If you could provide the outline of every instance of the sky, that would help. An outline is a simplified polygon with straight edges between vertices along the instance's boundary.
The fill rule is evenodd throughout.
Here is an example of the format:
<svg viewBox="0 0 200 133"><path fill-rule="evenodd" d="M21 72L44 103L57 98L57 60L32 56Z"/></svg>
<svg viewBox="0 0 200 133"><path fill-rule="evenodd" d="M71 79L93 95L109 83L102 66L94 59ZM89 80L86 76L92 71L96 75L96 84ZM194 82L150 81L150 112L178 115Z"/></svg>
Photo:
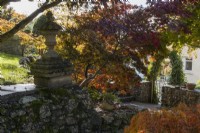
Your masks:
<svg viewBox="0 0 200 133"><path fill-rule="evenodd" d="M30 2L27 0L21 0L21 2L11 2L11 4L9 6L13 7L16 11L17 12L23 14L28 15L30 14L38 8L38 4L37 1L39 0L33 0L36 2ZM147 0L129 0L130 3L140 5L145 5L146 1Z"/></svg>

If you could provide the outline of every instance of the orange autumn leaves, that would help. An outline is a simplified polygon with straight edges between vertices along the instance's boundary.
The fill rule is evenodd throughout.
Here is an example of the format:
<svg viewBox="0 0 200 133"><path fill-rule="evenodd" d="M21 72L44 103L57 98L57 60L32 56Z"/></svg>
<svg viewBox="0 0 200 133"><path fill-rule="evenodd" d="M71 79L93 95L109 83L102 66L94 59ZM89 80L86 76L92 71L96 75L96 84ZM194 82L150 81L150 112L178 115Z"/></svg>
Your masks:
<svg viewBox="0 0 200 133"><path fill-rule="evenodd" d="M167 109L163 109L155 111L147 111L141 112L132 118L131 123L129 127L125 128L125 133L163 133L161 132L168 133L199 133L200 131L200 104L199 104L195 106L188 106L184 104L180 104L179 106L168 110Z"/></svg>

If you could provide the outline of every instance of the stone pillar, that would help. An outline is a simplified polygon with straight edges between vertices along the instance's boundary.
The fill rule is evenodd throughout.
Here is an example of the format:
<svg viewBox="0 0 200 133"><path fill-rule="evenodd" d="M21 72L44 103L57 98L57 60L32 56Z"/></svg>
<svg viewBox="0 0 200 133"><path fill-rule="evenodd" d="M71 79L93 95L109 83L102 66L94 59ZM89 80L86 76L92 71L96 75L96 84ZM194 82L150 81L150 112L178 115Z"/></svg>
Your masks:
<svg viewBox="0 0 200 133"><path fill-rule="evenodd" d="M58 24L53 21L53 16L51 12L48 12L47 15L47 22L45 22L39 30L41 34L45 37L45 43L47 47L47 52L43 55L41 59L37 60L31 67L31 72L34 76L34 82L37 87L56 88L67 86L71 86L72 84L71 78L70 76L72 71L72 67L71 63L67 60L63 60L57 53L58 52L54 51L54 47L56 44L56 36L58 32L58 31L62 29Z"/></svg>
<svg viewBox="0 0 200 133"><path fill-rule="evenodd" d="M151 95L152 83L148 81L144 81L146 82L142 82L140 87L138 91L139 91L138 95L136 97L136 101L147 103L151 103Z"/></svg>

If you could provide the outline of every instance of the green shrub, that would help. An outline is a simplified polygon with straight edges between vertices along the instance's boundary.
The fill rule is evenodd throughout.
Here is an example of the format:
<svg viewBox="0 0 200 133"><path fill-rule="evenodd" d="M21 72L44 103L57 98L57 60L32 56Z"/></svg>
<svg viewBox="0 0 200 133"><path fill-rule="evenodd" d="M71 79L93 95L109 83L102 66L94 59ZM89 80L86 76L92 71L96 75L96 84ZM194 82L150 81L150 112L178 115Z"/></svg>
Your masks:
<svg viewBox="0 0 200 133"><path fill-rule="evenodd" d="M83 89L88 89L88 94L89 92L90 97L92 100L92 101L96 102L100 102L105 101L103 102L113 103L120 102L119 98L115 95L112 93L106 93L108 92L104 93L103 93L99 91L93 87L89 87L91 88L85 88Z"/></svg>
<svg viewBox="0 0 200 133"><path fill-rule="evenodd" d="M172 66L172 70L170 75L169 82L171 85L178 85L180 86L184 84L185 80L185 76L183 72L183 64L181 58L177 53L177 51L172 51L169 56L171 65Z"/></svg>
<svg viewBox="0 0 200 133"><path fill-rule="evenodd" d="M92 101L97 102L101 100L102 98L102 93L100 93L97 89L90 87L92 88L88 88L88 92ZM85 87L85 89L86 89L86 88Z"/></svg>
<svg viewBox="0 0 200 133"><path fill-rule="evenodd" d="M103 101L110 103L112 103L119 102L119 98L115 95L111 93L103 93L102 97Z"/></svg>
<svg viewBox="0 0 200 133"><path fill-rule="evenodd" d="M200 80L198 80L196 84L195 90L196 89L200 89Z"/></svg>

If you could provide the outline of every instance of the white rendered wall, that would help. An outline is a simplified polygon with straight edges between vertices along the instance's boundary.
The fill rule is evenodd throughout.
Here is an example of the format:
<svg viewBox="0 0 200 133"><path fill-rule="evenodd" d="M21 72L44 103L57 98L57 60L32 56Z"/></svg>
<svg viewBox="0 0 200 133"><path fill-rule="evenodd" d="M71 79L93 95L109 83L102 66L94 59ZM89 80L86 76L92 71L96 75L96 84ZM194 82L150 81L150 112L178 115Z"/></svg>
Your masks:
<svg viewBox="0 0 200 133"><path fill-rule="evenodd" d="M189 83L196 83L199 79L200 81L200 49L198 49L190 53L188 53L188 48L186 47L184 47L182 51L182 54L183 68L186 78L186 81ZM185 68L186 62L186 58L189 58L187 57L192 58L192 70L186 70Z"/></svg>

